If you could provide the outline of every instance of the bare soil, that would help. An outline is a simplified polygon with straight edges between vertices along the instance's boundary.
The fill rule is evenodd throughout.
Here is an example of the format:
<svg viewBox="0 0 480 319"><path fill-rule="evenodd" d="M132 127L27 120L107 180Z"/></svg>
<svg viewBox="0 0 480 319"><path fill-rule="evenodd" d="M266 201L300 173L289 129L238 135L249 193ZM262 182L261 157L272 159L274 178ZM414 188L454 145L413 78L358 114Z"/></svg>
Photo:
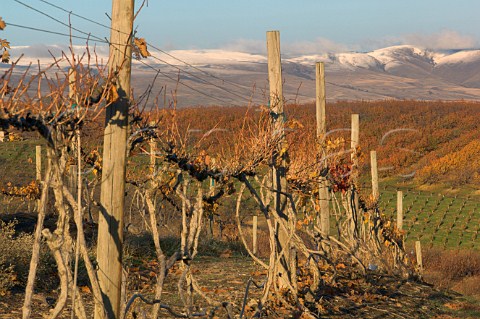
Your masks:
<svg viewBox="0 0 480 319"><path fill-rule="evenodd" d="M404 280L372 273L363 278L350 279L346 272L340 275L336 286L327 286L315 296L306 294L301 295L297 309L290 308L280 303L271 303L265 307L264 318L305 318L298 309L305 307L309 309L314 318L466 318L480 318L480 305L473 299L469 299L457 293L439 290L426 283ZM221 302L227 301L233 304L236 313L240 312L245 294L245 287L250 278L260 283L265 279L265 272L247 258L227 256L229 252L225 252L225 257L201 257L194 261L192 271L199 283L203 292L211 298ZM131 267L129 274L129 297L138 292L150 299L153 294L155 261L146 261L136 267ZM177 291L177 282L181 272L176 267L170 271L164 290L162 304L167 305L177 312L182 312L182 304ZM14 291L9 295L0 297L0 318L20 318L24 295L22 291ZM57 296L55 291L37 293L34 298L32 319L43 318L52 308ZM131 308L127 318L143 318L143 314L148 314L152 307L137 299ZM197 312L202 312L207 303L197 294L195 301ZM260 291L252 285L246 300L248 301L259 297ZM71 318L71 309L69 303L60 318ZM80 287L86 300L91 300L89 287ZM226 313L220 308L216 314L217 319L226 317ZM173 317L167 311L163 311L162 317ZM92 304L87 304L87 311L91 312ZM251 309L247 306L247 314L252 315Z"/></svg>

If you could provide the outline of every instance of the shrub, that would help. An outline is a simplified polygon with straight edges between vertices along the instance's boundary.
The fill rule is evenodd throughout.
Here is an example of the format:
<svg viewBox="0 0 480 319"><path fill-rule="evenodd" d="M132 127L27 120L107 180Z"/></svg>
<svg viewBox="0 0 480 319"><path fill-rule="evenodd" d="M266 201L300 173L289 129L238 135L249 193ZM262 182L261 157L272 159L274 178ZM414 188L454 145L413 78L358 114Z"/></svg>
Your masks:
<svg viewBox="0 0 480 319"><path fill-rule="evenodd" d="M442 157L434 160L428 165L418 171L417 178L423 183L427 183L431 184L443 181L454 187L460 186L474 182L474 177L480 170L480 162L478 158L480 154L480 143L478 140L474 140L459 150L453 151Z"/></svg>
<svg viewBox="0 0 480 319"><path fill-rule="evenodd" d="M467 277L480 275L480 253L472 250L445 250L447 251L432 253L428 252L425 258L425 268L442 272L446 278L453 280L458 280Z"/></svg>
<svg viewBox="0 0 480 319"><path fill-rule="evenodd" d="M17 284L21 284L22 280L28 272L28 266L30 261L31 249L33 241L33 235L22 234L18 236L15 236L15 226L17 222L15 221L7 223L0 221L0 289L0 293L4 294Z"/></svg>
<svg viewBox="0 0 480 319"><path fill-rule="evenodd" d="M480 278L480 252L473 250L447 250L443 251L438 249L430 249L424 252L424 265L427 272L426 277L439 288L453 288L457 291L464 293L469 293L475 291L477 294L479 290L478 288L473 289L472 283L476 279Z"/></svg>
<svg viewBox="0 0 480 319"><path fill-rule="evenodd" d="M34 238L32 234L22 233L15 235L15 226L19 223L16 220L6 223L0 220L0 294L7 294L14 287L24 288L28 277L32 246ZM58 283L58 279L56 275L56 267L53 258L45 245L42 245L39 266L37 272L37 288L44 289L55 287Z"/></svg>

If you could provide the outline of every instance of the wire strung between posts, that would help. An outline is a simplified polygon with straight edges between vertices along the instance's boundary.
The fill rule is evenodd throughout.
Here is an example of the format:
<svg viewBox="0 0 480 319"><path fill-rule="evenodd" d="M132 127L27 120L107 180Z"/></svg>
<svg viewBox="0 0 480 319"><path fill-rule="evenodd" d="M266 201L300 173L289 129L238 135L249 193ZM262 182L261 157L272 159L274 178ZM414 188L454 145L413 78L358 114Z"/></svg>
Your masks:
<svg viewBox="0 0 480 319"><path fill-rule="evenodd" d="M186 70L174 65L169 63L166 61L152 55L152 58L156 60L166 64L193 77L198 79L202 81L207 84L211 85L228 93L235 96L250 102L250 100L245 98L245 97L232 91L227 89L212 82L206 80Z"/></svg>
<svg viewBox="0 0 480 319"><path fill-rule="evenodd" d="M165 77L171 80L179 83L179 84L184 86L195 92L207 97L211 99L213 99L228 105L228 104L232 104L222 99L207 94L199 90L194 88L186 83L182 82L178 79L176 79L163 72L159 69L156 68L141 60L137 60L141 63L147 67L153 70L158 74L162 74ZM112 47L117 50L121 52L120 49L115 46L115 45L111 44Z"/></svg>
<svg viewBox="0 0 480 319"><path fill-rule="evenodd" d="M229 80L223 79L213 74L195 66L171 54L149 42L146 42L147 45L155 50L168 56L179 62L200 72L215 79L219 80L225 83L228 83L241 89L248 90L252 90L248 87ZM120 30L117 30L99 22L68 10L64 8L57 5L53 4L48 1L44 0L39 0L42 2L55 8L71 15L105 28L111 31L114 31L126 34L126 33ZM173 66L165 61L163 62ZM183 68L182 71L187 72Z"/></svg>
<svg viewBox="0 0 480 319"><path fill-rule="evenodd" d="M51 34L69 37L77 39L86 40L90 40L93 42L99 42L107 44L109 43L105 40L98 40L92 39L89 37L80 36L54 31L29 26L21 25L8 22L8 26L11 26L24 29L46 33Z"/></svg>
<svg viewBox="0 0 480 319"><path fill-rule="evenodd" d="M13 0L16 2L34 11L51 19L56 22L69 28L82 34L96 38L99 40L103 40L104 39L94 36L87 32L85 32L74 27L66 23L65 23L58 19L42 11L31 6L26 4L19 0Z"/></svg>
<svg viewBox="0 0 480 319"><path fill-rule="evenodd" d="M151 69L167 78L184 86L195 92L200 94L208 98L213 99L227 105L232 105L225 100L207 94L201 91L170 76L158 69L140 60L139 62ZM11 23L8 23L9 26L11 26L30 30L63 36L70 37L78 39L91 40L90 38L79 36L72 35L64 33L49 30L41 29L33 27L20 25ZM111 45L117 50L120 50L115 46L117 45L105 40L92 40L92 42L99 42Z"/></svg>
<svg viewBox="0 0 480 319"><path fill-rule="evenodd" d="M168 75L164 72L146 63L141 60L139 60L139 62L158 73L171 80L179 83L179 84L184 86L195 92L207 97L228 105L232 105L232 104L220 98L209 95L197 89L196 89L189 85L183 82Z"/></svg>
<svg viewBox="0 0 480 319"><path fill-rule="evenodd" d="M73 27L42 11L26 4L18 0L13 0L18 3L23 5L28 8L45 16L62 25L70 28L78 32L91 36L93 42L99 42L108 44L113 46L113 43L92 34ZM162 62L204 82L205 83L211 85L228 93L235 96L247 101L249 104L252 100L247 99L243 96L225 88L221 86L217 85L198 76L179 67L169 63L157 57L153 57L153 58ZM42 29L11 24L14 26L47 33L65 36L71 36L68 34ZM212 98L225 104L231 104L224 100L210 96L184 83L179 81L179 83L188 88L194 91L207 97ZM155 70L159 73L168 78L174 81L178 81L162 72L145 63L140 60L143 64ZM75 36L72 35L72 38L76 38L81 39L90 40L90 38ZM64 9L61 10L68 12L68 11ZM121 32L125 34L125 32Z"/></svg>

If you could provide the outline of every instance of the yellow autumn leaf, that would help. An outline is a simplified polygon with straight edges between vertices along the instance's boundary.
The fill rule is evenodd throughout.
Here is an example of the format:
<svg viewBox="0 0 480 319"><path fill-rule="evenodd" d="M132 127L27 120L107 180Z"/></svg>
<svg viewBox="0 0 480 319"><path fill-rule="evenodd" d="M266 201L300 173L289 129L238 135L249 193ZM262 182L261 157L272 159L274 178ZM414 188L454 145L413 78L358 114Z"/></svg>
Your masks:
<svg viewBox="0 0 480 319"><path fill-rule="evenodd" d="M302 229L303 225L302 221L297 221L296 225L294 226L296 226L296 230L298 230Z"/></svg>
<svg viewBox="0 0 480 319"><path fill-rule="evenodd" d="M6 24L3 20L1 16L0 19L0 30L4 30L6 26Z"/></svg>
<svg viewBox="0 0 480 319"><path fill-rule="evenodd" d="M6 50L5 49L1 57L1 62L4 63L8 63L10 59L10 55L8 51Z"/></svg>
<svg viewBox="0 0 480 319"><path fill-rule="evenodd" d="M146 58L151 55L147 48L147 44L145 39L143 38L134 38L134 43L140 54L143 58Z"/></svg>
<svg viewBox="0 0 480 319"><path fill-rule="evenodd" d="M346 269L347 267L345 264L341 263L340 263L336 265L336 269L339 269L337 270L342 269Z"/></svg>
<svg viewBox="0 0 480 319"><path fill-rule="evenodd" d="M119 98L119 96L116 88L113 84L112 86L111 84L108 97L109 102L114 102L118 100Z"/></svg>
<svg viewBox="0 0 480 319"><path fill-rule="evenodd" d="M295 119L291 119L293 120L288 121L286 125L287 127L291 129L304 128L304 125L302 123Z"/></svg>
<svg viewBox="0 0 480 319"><path fill-rule="evenodd" d="M3 48L10 48L10 44L7 40L3 39L0 39L0 47Z"/></svg>

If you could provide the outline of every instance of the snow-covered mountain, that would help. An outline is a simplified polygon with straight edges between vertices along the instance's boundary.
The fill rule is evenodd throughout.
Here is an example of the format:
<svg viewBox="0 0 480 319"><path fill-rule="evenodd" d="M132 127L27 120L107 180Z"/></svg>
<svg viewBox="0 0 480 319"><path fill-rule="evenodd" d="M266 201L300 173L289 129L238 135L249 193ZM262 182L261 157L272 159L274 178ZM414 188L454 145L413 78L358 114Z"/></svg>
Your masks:
<svg viewBox="0 0 480 319"><path fill-rule="evenodd" d="M480 98L480 50L433 51L406 45L385 48L367 52L323 53L316 55L292 56L282 55L283 72L285 79L284 89L287 100L295 99L300 102L313 100L315 95L315 62L320 61L325 63L327 87L327 97L332 100L345 100L363 99L374 100L391 98L402 99L452 100ZM164 86L163 92L170 96L172 91L177 86L177 100L181 105L202 104L245 104L251 99L256 103L265 103L265 93L268 86L267 60L265 55L221 50L177 50L165 52L150 50L154 56L134 62L133 73L135 92L141 92L153 81L156 71L160 71L154 87L159 91ZM61 57L62 51L67 52L61 64L68 66L67 60L71 55L67 48L39 46L32 47L13 47L11 53L14 58L24 52L20 65L32 62L51 63L52 56ZM105 64L108 59L108 50L105 46L90 49L90 55L97 61ZM85 49L76 46L74 50L77 56L81 56Z"/></svg>

